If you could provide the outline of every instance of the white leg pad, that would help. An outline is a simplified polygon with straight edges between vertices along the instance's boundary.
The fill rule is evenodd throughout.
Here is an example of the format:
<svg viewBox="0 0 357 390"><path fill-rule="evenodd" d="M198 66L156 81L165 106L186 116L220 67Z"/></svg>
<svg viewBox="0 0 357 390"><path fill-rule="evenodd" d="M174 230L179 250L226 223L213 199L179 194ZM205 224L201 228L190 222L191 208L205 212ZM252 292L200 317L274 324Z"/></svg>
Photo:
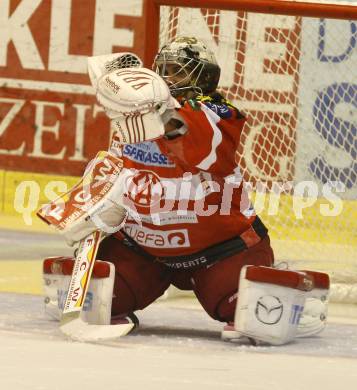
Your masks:
<svg viewBox="0 0 357 390"><path fill-rule="evenodd" d="M285 344L295 338L300 318L303 311L306 297L306 291L310 290L314 287L312 278L301 272L282 270L266 267L246 266L241 270L238 298L238 302L235 315L235 329L240 333L253 339L275 345Z"/></svg>
<svg viewBox="0 0 357 390"><path fill-rule="evenodd" d="M89 324L104 325L110 325L112 300L115 275L115 268L113 264L109 262L96 261L93 272L93 277L91 278L87 294L81 315L81 319ZM71 258L63 258L57 257L44 260L44 270L43 275L45 302L45 314L55 320L60 320L71 277L71 263L75 261Z"/></svg>

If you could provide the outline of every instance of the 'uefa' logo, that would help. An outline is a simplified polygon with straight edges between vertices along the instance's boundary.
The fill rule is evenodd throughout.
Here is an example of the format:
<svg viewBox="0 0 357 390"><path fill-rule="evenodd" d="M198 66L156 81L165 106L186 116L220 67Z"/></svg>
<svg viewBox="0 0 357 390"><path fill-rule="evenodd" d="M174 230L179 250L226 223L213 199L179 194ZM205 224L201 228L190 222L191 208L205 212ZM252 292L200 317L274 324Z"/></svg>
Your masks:
<svg viewBox="0 0 357 390"><path fill-rule="evenodd" d="M258 299L255 311L256 318L261 322L268 325L272 325L277 324L280 320L282 316L283 312L283 305L279 298L274 296L266 295L268 296L263 296Z"/></svg>

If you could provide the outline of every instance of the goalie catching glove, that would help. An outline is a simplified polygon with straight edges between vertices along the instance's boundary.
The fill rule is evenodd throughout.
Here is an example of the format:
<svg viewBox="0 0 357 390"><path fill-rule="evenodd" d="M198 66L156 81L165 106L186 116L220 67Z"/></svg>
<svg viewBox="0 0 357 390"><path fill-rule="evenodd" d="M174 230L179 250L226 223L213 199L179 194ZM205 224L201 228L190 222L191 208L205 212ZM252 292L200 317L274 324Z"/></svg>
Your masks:
<svg viewBox="0 0 357 390"><path fill-rule="evenodd" d="M111 120L112 127L117 131L119 142L124 144L137 143L156 139L162 137L165 132L164 126L171 118L175 109L180 107L179 103L171 96L169 88L163 79L156 73L147 68L143 68L141 60L133 53L118 53L88 58L88 71L92 85L95 89L98 102L102 105L107 115Z"/></svg>
<svg viewBox="0 0 357 390"><path fill-rule="evenodd" d="M119 142L126 144L138 143L159 138L163 136L165 132L165 123L172 117L175 108L180 107L179 104L170 94L169 88L161 77L151 70L144 68L125 68L105 74L98 80L96 94L97 99L104 108L111 121L113 127L117 132L119 138Z"/></svg>
<svg viewBox="0 0 357 390"><path fill-rule="evenodd" d="M93 86L96 91L99 78L106 74L111 72L117 70L125 68L135 68L143 66L142 62L139 57L132 53L126 52L121 53L114 53L103 55L88 57L87 66L88 64L88 72L92 86Z"/></svg>

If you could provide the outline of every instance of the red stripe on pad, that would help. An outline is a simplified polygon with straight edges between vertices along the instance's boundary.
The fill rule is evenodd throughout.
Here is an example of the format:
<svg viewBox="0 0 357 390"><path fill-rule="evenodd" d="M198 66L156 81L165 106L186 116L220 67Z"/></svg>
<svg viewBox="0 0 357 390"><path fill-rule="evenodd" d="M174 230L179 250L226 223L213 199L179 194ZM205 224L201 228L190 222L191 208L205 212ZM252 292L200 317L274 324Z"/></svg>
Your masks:
<svg viewBox="0 0 357 390"><path fill-rule="evenodd" d="M299 271L281 270L276 269L267 267L257 266L251 266L247 268L245 278L248 280L255 282L265 283L287 287L303 291L311 291L315 286L314 280L313 276L304 273Z"/></svg>
<svg viewBox="0 0 357 390"><path fill-rule="evenodd" d="M74 262L75 261L73 257L51 257L53 258L48 258L44 260L43 265L43 274L51 274L72 275L73 270ZM97 278L104 278L109 277L110 271L110 266L107 262L96 260L92 273L92 277Z"/></svg>
<svg viewBox="0 0 357 390"><path fill-rule="evenodd" d="M328 274L326 273L319 272L315 271L303 270L300 272L303 272L313 277L315 286L315 288L324 289L329 289L330 285L330 279Z"/></svg>

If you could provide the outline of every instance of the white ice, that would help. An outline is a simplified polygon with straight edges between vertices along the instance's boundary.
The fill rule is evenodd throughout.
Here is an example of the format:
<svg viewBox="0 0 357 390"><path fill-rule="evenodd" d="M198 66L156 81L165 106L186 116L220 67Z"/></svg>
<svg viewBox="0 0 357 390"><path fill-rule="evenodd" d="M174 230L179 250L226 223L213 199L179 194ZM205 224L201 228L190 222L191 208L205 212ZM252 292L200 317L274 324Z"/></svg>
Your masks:
<svg viewBox="0 0 357 390"><path fill-rule="evenodd" d="M192 299L186 299L157 302L138 314L141 324L137 333L128 335L114 342L95 344L72 342L66 339L58 329L58 323L45 317L43 309L43 297L23 294L0 293L0 390L152 390L220 390L228 389L253 390L357 390L357 319L343 320L338 323L332 318L326 330L319 337L299 339L288 345L277 347L254 347L247 344L229 343L220 340L221 324L209 318ZM56 236L5 231L0 229L0 261L8 259L26 260L43 258L49 255L64 254L66 250ZM346 309L342 307L339 315L346 315Z"/></svg>
<svg viewBox="0 0 357 390"><path fill-rule="evenodd" d="M78 388L82 390L153 389L173 390L177 389L212 390L228 389L257 390L305 390L312 389L316 390L357 389L357 324L331 324L319 337L300 339L289 345L277 347L258 347L220 341L219 334L221 324L212 320L190 300L160 302L139 313L141 324L138 332L118 340L101 344L76 343L66 340L59 331L57 323L44 317L42 297L37 296L1 293L0 298L0 388L8 390L70 390Z"/></svg>

